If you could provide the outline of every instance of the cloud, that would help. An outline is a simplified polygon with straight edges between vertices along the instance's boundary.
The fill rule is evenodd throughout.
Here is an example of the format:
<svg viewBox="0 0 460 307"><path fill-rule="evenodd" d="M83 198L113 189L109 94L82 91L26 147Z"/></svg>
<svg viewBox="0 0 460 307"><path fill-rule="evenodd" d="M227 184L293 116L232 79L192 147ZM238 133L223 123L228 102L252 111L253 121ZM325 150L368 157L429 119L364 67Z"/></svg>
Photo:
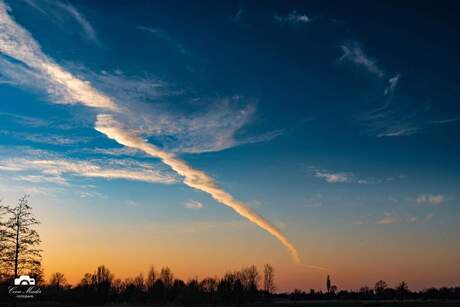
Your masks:
<svg viewBox="0 0 460 307"><path fill-rule="evenodd" d="M142 204L136 201L131 200L127 200L129 201L126 201L126 205L129 207L138 207L142 206Z"/></svg>
<svg viewBox="0 0 460 307"><path fill-rule="evenodd" d="M355 43L340 46L343 52L343 54L339 60L340 61L344 60L348 60L352 62L358 66L362 66L370 72L380 78L384 78L385 74L380 67L376 64L376 62L367 55L362 49L359 44L355 42Z"/></svg>
<svg viewBox="0 0 460 307"><path fill-rule="evenodd" d="M277 22L281 24L285 24L285 23L293 25L305 24L310 22L311 20L307 15L298 13L298 12L294 10L289 13L289 14L285 16L281 16L275 13L273 17L276 22Z"/></svg>
<svg viewBox="0 0 460 307"><path fill-rule="evenodd" d="M397 75L393 77L388 80L388 86L385 88L384 93L385 95L393 93L395 89L398 84L400 78L400 74L397 74Z"/></svg>
<svg viewBox="0 0 460 307"><path fill-rule="evenodd" d="M179 112L160 104L152 105L151 101L158 102L161 97L178 94L175 90L168 89L164 83L155 78L128 78L120 72L113 74L106 72L95 74L81 69L80 74L90 78L90 82L67 71L43 54L39 46L28 33L11 19L4 4L0 2L0 51L9 57L0 57L0 70L2 75L16 85L40 92L46 91L48 98L55 103L68 104L83 104L90 107L123 113L125 122L130 129L136 129L137 133L146 137L154 137L167 151L193 153L217 151L247 143L266 141L278 136L280 132L268 132L259 136L241 136L236 139L236 133L252 119L255 111L254 104L244 105L240 96L218 99L207 103L206 107L190 112ZM102 92L111 92L111 97L102 94ZM94 84L103 91L97 90L93 85ZM205 99L197 105L202 106Z"/></svg>
<svg viewBox="0 0 460 307"><path fill-rule="evenodd" d="M24 2L41 13L47 16L52 18L56 21L61 21L62 12L69 16L79 25L83 32L85 38L90 41L99 44L96 32L91 24L79 10L74 6L70 3L66 1L40 1L40 5L36 0L24 0Z"/></svg>
<svg viewBox="0 0 460 307"><path fill-rule="evenodd" d="M312 170L315 177L324 179L327 183L349 183L366 184L370 184L377 183L377 181L373 179L369 179L357 178L353 173L347 172L336 172L325 170L320 170L313 166L308 169Z"/></svg>
<svg viewBox="0 0 460 307"><path fill-rule="evenodd" d="M398 220L393 214L389 213L385 213L384 216L376 221L376 224L382 225L386 225L393 224L398 222Z"/></svg>
<svg viewBox="0 0 460 307"><path fill-rule="evenodd" d="M350 175L346 173L333 173L324 171L320 171L318 170L316 171L315 172L315 176L319 178L323 178L329 183L340 183L347 182L350 180L349 177Z"/></svg>
<svg viewBox="0 0 460 307"><path fill-rule="evenodd" d="M140 150L152 156L161 160L179 175L183 177L183 183L192 188L205 192L218 202L231 208L237 213L263 229L276 238L287 248L295 262L300 264L300 257L296 248L290 241L276 226L256 212L244 203L233 198L233 196L221 189L212 178L202 171L193 168L183 161L171 154L161 150L152 144L148 143L143 139L139 137L131 131L124 128L122 124L114 119L111 115L105 114L101 114L97 116L96 129L98 131L122 145Z"/></svg>
<svg viewBox="0 0 460 307"><path fill-rule="evenodd" d="M445 124L455 122L459 120L460 118L460 116L456 117L450 118L445 119L437 120L433 120L428 123L435 124Z"/></svg>
<svg viewBox="0 0 460 307"><path fill-rule="evenodd" d="M84 17L82 13L77 10L74 6L69 3L59 2L61 1L56 1L55 4L60 8L67 13L79 24L83 31L87 39L96 43L99 44L98 39L96 33L94 29L88 20Z"/></svg>
<svg viewBox="0 0 460 307"><path fill-rule="evenodd" d="M400 103L396 105L391 105L391 98L386 103L381 106L360 114L357 116L357 120L368 127L368 132L369 134L379 138L386 137L397 137L414 135L422 130L423 126L422 122L419 119L419 113L423 113L423 112L415 110L408 104Z"/></svg>
<svg viewBox="0 0 460 307"><path fill-rule="evenodd" d="M6 135L17 139L24 140L37 143L56 145L67 145L80 144L89 142L93 139L89 137L77 136L66 136L50 134L46 135L47 134L43 134L24 132L19 132L3 130L0 130L0 135Z"/></svg>
<svg viewBox="0 0 460 307"><path fill-rule="evenodd" d="M23 85L40 91L44 89L52 100L57 103L66 104L83 104L90 107L116 111L117 107L115 102L95 89L86 81L79 79L46 56L30 34L13 20L8 13L9 9L3 2L0 2L0 52L9 57L0 57L0 68L2 75L19 85Z"/></svg>
<svg viewBox="0 0 460 307"><path fill-rule="evenodd" d="M229 17L230 22L237 24L241 23L244 12L244 10L243 9L239 9L235 14Z"/></svg>
<svg viewBox="0 0 460 307"><path fill-rule="evenodd" d="M11 158L0 160L0 170L6 172L16 172L14 179L18 180L38 183L39 182L46 182L65 185L69 185L63 174L70 174L79 176L92 178L119 179L157 183L170 184L176 181L174 176L160 169L157 165L129 160L98 160L88 161L65 159L54 159L51 157L46 157L49 159L34 159L30 157L24 158ZM37 174L30 174L31 170L37 172Z"/></svg>
<svg viewBox="0 0 460 307"><path fill-rule="evenodd" d="M69 103L79 103L91 107L104 110L104 114L98 114L95 129L121 145L140 150L153 157L159 159L181 177L185 185L208 194L218 202L232 209L238 214L261 228L274 237L286 247L296 264L301 264L300 257L296 248L282 231L269 221L242 202L238 200L218 186L214 179L202 171L193 168L184 161L177 158L173 154L160 149L138 135L136 131L125 127L123 123L117 120L116 116L123 118L124 113L129 113L129 108L120 112L120 108L114 100L96 90L91 84L76 77L55 63L45 55L30 34L11 19L6 6L0 1L0 52L20 62L34 72L45 77L48 91L50 87ZM135 179L138 175L144 178L146 170L133 176L124 169L102 169L98 166L60 161L33 161L32 165L38 165L52 174L61 174L63 169L88 176L99 176L104 177L111 176ZM14 167L19 168L23 166L8 162L5 167L9 168ZM146 178L150 178L156 173L152 170ZM46 169L52 164L51 170Z"/></svg>
<svg viewBox="0 0 460 307"><path fill-rule="evenodd" d="M418 132L420 128L413 126L409 124L399 124L401 125L390 126L385 128L383 132L381 132L376 135L378 138L385 137L409 136Z"/></svg>
<svg viewBox="0 0 460 307"><path fill-rule="evenodd" d="M204 207L202 203L197 201L191 200L184 204L184 207L188 209L197 210L202 209Z"/></svg>
<svg viewBox="0 0 460 307"><path fill-rule="evenodd" d="M152 34L159 39L160 39L166 42L172 46L175 50L184 55L191 56L192 54L188 49L184 47L184 45L179 42L175 39L167 32L163 30L149 27L145 26L139 26L138 29Z"/></svg>
<svg viewBox="0 0 460 307"><path fill-rule="evenodd" d="M23 126L35 128L44 127L48 126L51 124L46 120L45 120L38 118L29 116L21 115L5 112L0 112L0 116L3 117L8 118L17 123L22 125Z"/></svg>
<svg viewBox="0 0 460 307"><path fill-rule="evenodd" d="M419 204L428 204L439 205L445 202L446 200L445 196L444 196L440 194L436 195L428 194L423 194L418 196L417 195L416 202Z"/></svg>

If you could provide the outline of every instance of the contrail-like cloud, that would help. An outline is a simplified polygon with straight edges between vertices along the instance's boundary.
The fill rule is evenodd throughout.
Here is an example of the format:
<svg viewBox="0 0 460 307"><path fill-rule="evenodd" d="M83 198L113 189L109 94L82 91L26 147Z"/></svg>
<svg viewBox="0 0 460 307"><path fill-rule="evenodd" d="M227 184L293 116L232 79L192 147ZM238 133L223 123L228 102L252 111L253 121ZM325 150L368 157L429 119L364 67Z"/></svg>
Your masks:
<svg viewBox="0 0 460 307"><path fill-rule="evenodd" d="M217 185L213 178L201 171L193 168L183 161L168 153L145 141L136 135L128 131L109 114L97 115L96 125L95 129L120 144L125 146L143 151L153 157L161 159L163 163L171 167L177 173L184 177L183 182L188 186L207 193L218 202L231 208L240 215L252 222L272 235L280 241L289 251L295 263L300 264L300 258L297 249L281 231L264 217L254 211L242 202L235 199Z"/></svg>
<svg viewBox="0 0 460 307"><path fill-rule="evenodd" d="M129 130L119 121L114 118L113 114L118 113L123 109L113 99L97 90L88 82L77 77L63 68L43 53L39 45L33 38L30 33L15 22L8 13L9 8L0 0L0 53L21 63L20 66L7 58L1 59L10 73L14 68L27 70L40 78L43 84L39 84L52 96L54 103L80 104L107 112L112 114L98 114L95 129L122 145L143 151L153 157L158 158L183 178L183 183L190 187L207 193L218 202L231 208L240 215L258 226L276 238L287 248L295 263L301 264L297 249L281 231L269 221L242 202L237 200L231 195L218 186L213 178L201 171L193 168L185 162L147 142L135 133ZM130 112L126 108L123 112ZM307 266L313 268L320 268L313 266Z"/></svg>

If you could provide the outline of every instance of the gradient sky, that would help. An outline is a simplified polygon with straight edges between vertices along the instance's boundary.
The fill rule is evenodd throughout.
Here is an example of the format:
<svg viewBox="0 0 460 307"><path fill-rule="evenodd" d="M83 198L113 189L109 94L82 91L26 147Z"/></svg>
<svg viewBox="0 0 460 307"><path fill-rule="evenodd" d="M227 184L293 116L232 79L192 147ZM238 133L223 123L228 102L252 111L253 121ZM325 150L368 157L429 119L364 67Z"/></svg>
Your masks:
<svg viewBox="0 0 460 307"><path fill-rule="evenodd" d="M460 93L458 43L460 24L456 2L444 2L442 6L422 1L405 5L397 1L367 3L363 1L310 2L233 2L135 1L123 4L110 1L74 1L32 0L0 2L0 197L12 205L23 193L29 194L35 212L40 221L45 274L60 271L74 284L100 264L106 264L119 278L147 272L148 267L168 265L181 278L214 276L252 264L270 263L275 267L278 290L323 288L327 272L340 289L358 288L384 278L392 286L405 279L413 289L459 284L460 183ZM101 122L101 113L111 117L123 131L211 176L221 188L271 222L297 249L304 264L325 267L327 271L296 265L284 246L271 235L204 193L183 183L184 178L159 159L121 143L95 127Z"/></svg>

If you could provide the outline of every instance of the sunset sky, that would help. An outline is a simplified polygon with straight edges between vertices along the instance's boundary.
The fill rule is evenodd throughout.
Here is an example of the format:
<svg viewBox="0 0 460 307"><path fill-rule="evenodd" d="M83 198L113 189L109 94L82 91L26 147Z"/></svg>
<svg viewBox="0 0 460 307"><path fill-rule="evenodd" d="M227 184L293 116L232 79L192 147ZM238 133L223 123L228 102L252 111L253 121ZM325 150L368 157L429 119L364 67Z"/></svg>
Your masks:
<svg viewBox="0 0 460 307"><path fill-rule="evenodd" d="M459 21L455 1L436 6L425 3L339 1L321 5L319 1L224 1L108 1L0 0L0 199L11 205L26 193L40 222L45 275L62 271L71 283L78 283L84 273L93 271L99 264L106 264L117 277L123 278L146 272L152 263L158 269L167 264L179 278L215 276L253 264L261 268L266 262L275 266L277 290L323 288L328 273L339 289L356 289L383 279L391 286L404 279L411 289L460 285L460 202L460 138Z"/></svg>

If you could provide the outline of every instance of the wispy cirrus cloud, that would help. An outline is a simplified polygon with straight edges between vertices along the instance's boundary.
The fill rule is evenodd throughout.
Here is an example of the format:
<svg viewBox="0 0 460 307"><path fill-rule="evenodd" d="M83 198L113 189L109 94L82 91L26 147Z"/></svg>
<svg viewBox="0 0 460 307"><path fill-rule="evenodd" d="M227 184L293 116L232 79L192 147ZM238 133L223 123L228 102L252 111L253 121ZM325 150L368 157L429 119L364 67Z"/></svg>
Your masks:
<svg viewBox="0 0 460 307"><path fill-rule="evenodd" d="M157 165L149 163L143 163L132 160L115 160L111 159L97 160L83 160L67 159L51 156L47 156L40 159L35 159L31 157L17 158L9 158L0 160L0 170L4 172L10 172L14 174L14 177L9 177L16 180L32 182L36 183L43 182L65 185L69 184L64 175L72 175L91 178L118 179L156 183L170 184L176 182L176 178L168 172L164 170Z"/></svg>
<svg viewBox="0 0 460 307"><path fill-rule="evenodd" d="M298 13L295 9L288 14L284 16L275 13L273 17L275 21L279 23L280 24L289 24L293 25L306 24L310 22L312 20L305 14Z"/></svg>
<svg viewBox="0 0 460 307"><path fill-rule="evenodd" d="M0 57L0 67L2 75L19 85L24 86L40 91L46 90L48 95L55 103L68 104L83 104L95 108L102 108L114 111L118 108L113 101L95 89L87 82L75 76L46 56L30 34L16 23L8 13L9 7L0 1L0 52L8 57L4 56Z"/></svg>
<svg viewBox="0 0 460 307"><path fill-rule="evenodd" d="M421 131L423 127L423 123L419 118L421 114L426 112L423 110L415 110L407 104L401 103L397 105L393 105L391 99L386 102L386 103L379 107L373 109L369 111L363 112L356 117L363 125L367 126L368 132L369 134L379 138L386 137L394 137L409 136L417 133Z"/></svg>
<svg viewBox="0 0 460 307"><path fill-rule="evenodd" d="M43 54L38 44L27 31L16 23L11 17L6 6L0 1L0 52L22 63L38 74L43 75L50 85L71 103L80 103L90 107L102 109L102 113L97 114L95 129L101 133L119 144L142 151L154 158L159 159L181 177L184 184L192 188L206 193L218 202L232 209L238 214L267 232L279 241L289 252L295 263L301 264L300 256L294 244L288 239L286 235L271 222L234 197L218 186L215 180L203 171L194 168L184 161L178 158L173 154L163 150L151 143L126 124L116 101L98 91L87 82L74 76ZM46 165L51 163L45 161L37 164ZM67 163L57 164L61 167L65 167ZM11 168L11 163L7 163L7 167ZM318 269L323 269L316 266L309 266ZM127 108L124 113L130 113ZM95 170L90 168L89 172Z"/></svg>
<svg viewBox="0 0 460 307"><path fill-rule="evenodd" d="M35 128L43 127L51 125L50 124L50 122L46 120L40 118L29 116L17 114L15 114L7 112L0 112L0 117L7 118L23 126Z"/></svg>
<svg viewBox="0 0 460 307"><path fill-rule="evenodd" d="M393 77L388 80L388 86L385 88L384 93L385 95L392 94L396 88L396 87L398 84L400 78L400 74L397 74L397 75Z"/></svg>
<svg viewBox="0 0 460 307"><path fill-rule="evenodd" d="M184 204L184 207L187 209L198 210L203 208L204 206L201 202L192 200L190 200Z"/></svg>
<svg viewBox="0 0 460 307"><path fill-rule="evenodd" d="M343 54L338 61L347 60L355 64L364 68L371 73L380 78L386 77L384 71L378 66L377 62L366 54L360 45L356 42L342 45L339 47L343 50Z"/></svg>
<svg viewBox="0 0 460 307"><path fill-rule="evenodd" d="M446 201L446 197L444 195L438 194L437 195L431 194L421 194L416 197L416 202L419 204L426 204L439 205L445 202Z"/></svg>
<svg viewBox="0 0 460 307"><path fill-rule="evenodd" d="M56 145L66 145L81 144L89 142L93 139L92 138L83 136L76 136L49 134L42 133L22 132L4 130L0 130L0 135L4 135L18 139L22 141L26 140L30 142L37 143Z"/></svg>
<svg viewBox="0 0 460 307"><path fill-rule="evenodd" d="M75 22L78 24L82 31L84 38L97 44L100 44L98 39L97 34L93 26L80 10L70 3L66 1L62 1L42 0L39 1L35 0L24 0L24 2L41 13L51 18L56 21L63 21L63 13L71 18Z"/></svg>
<svg viewBox="0 0 460 307"><path fill-rule="evenodd" d="M245 13L243 9L239 9L235 14L230 16L229 18L230 22L231 22L235 24L239 24L243 21L242 20L244 13Z"/></svg>
<svg viewBox="0 0 460 307"><path fill-rule="evenodd" d="M181 43L177 40L172 37L167 31L161 29L149 27L147 26L139 26L138 29L152 34L159 39L164 41L171 45L175 50L184 55L185 55L189 56L193 54Z"/></svg>
<svg viewBox="0 0 460 307"><path fill-rule="evenodd" d="M314 177L320 178L324 180L328 183L350 183L365 184L369 184L376 183L376 180L372 179L367 179L359 178L354 174L350 172L341 172L319 169L313 166L308 167L313 173Z"/></svg>

